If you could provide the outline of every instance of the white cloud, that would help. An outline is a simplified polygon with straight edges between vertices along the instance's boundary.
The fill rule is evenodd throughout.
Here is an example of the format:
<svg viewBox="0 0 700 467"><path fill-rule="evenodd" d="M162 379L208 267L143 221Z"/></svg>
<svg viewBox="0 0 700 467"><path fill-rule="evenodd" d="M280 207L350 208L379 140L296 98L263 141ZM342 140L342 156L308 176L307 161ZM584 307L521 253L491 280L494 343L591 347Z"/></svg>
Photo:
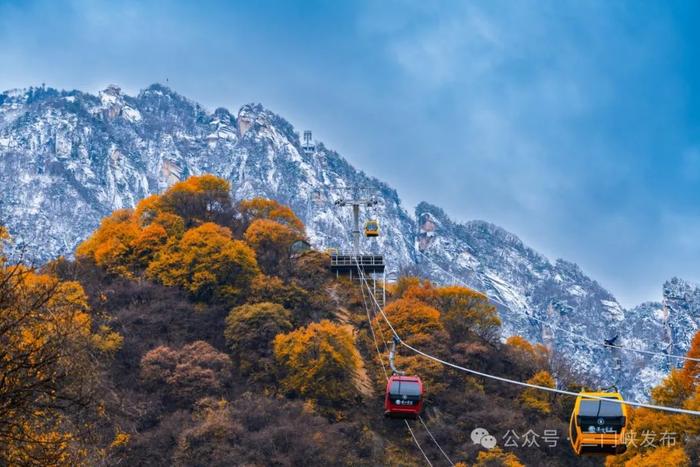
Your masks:
<svg viewBox="0 0 700 467"><path fill-rule="evenodd" d="M467 12L457 14L447 18L440 18L432 25L414 30L404 32L390 41L387 46L389 52L400 66L417 78L433 85L441 85L466 81L462 73L469 72L469 80L485 76L499 61L502 46L500 35L495 24L475 8L468 8ZM468 68L464 66L465 62L469 63Z"/></svg>

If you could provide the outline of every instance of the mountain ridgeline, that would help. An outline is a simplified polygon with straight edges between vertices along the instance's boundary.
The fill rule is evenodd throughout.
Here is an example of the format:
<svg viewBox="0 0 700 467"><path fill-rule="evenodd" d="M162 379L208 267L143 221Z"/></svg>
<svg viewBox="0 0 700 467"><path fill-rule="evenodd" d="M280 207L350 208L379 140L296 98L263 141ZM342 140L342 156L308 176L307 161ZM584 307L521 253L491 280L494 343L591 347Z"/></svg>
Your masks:
<svg viewBox="0 0 700 467"><path fill-rule="evenodd" d="M422 202L411 215L402 205L396 192L384 183L353 168L345 159L319 142L304 152L297 132L289 122L257 104L244 105L235 115L222 107L211 112L162 85L154 84L132 97L113 85L96 95L75 91L60 91L44 87L0 93L0 224L7 226L14 239L10 254L43 262L61 255L72 255L77 244L97 228L101 219L116 210L135 206L138 201L192 175L211 173L230 182L234 200L268 197L289 206L305 224L307 237L316 248L350 248L350 210L337 209L333 203L355 187L382 200L371 214L381 221L382 235L365 246L369 250L384 253L390 274L408 271L444 284L458 281L487 294L497 305L502 323L503 338L517 334L545 345L569 360L574 371L601 385L618 384L630 398L647 399L651 388L678 362L662 356L650 356L602 348L543 325L543 320L598 342L616 335L618 345L674 354L685 354L700 320L700 289L677 278L664 285L662 303L647 303L630 310L623 309L612 295L572 263L562 260L553 262L524 245L516 236L484 221L454 222L439 208Z"/></svg>

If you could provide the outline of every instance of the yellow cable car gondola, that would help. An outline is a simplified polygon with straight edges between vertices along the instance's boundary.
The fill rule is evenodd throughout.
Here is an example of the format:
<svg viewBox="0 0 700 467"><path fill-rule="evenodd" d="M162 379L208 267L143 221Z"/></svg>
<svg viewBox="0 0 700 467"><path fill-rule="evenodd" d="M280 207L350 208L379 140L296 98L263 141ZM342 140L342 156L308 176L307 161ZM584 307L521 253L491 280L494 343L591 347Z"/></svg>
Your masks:
<svg viewBox="0 0 700 467"><path fill-rule="evenodd" d="M374 219L370 219L365 223L365 227L364 232L365 232L365 236L369 238L374 237L378 237L379 235L379 225L378 221Z"/></svg>
<svg viewBox="0 0 700 467"><path fill-rule="evenodd" d="M627 408L624 403L614 402L624 400L619 392L590 392L582 391L577 397L571 417L569 429L569 436L573 450L578 455L610 455L621 454L626 451L626 434L628 417Z"/></svg>

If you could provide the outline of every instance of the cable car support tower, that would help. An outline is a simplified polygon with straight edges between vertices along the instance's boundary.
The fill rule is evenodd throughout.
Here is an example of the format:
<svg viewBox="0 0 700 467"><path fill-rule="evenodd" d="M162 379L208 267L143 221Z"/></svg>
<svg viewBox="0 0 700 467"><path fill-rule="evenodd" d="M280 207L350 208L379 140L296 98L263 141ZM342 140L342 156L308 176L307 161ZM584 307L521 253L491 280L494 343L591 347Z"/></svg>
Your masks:
<svg viewBox="0 0 700 467"><path fill-rule="evenodd" d="M337 277L342 275L347 276L353 279L356 275L359 268L363 274L372 278L374 291L376 297L377 280L377 276L381 274L382 300L382 304L386 303L385 281L386 281L385 270L385 265L383 255L379 254L364 254L360 252L360 243L361 233L359 217L361 207L371 208L379 204L378 198L372 196L367 198L355 197L349 198L342 198L335 201L335 207L352 207L353 217L353 228L352 232L353 248L352 252L348 253L341 253L339 252L331 254L331 271L336 273ZM359 281L362 277L357 277Z"/></svg>

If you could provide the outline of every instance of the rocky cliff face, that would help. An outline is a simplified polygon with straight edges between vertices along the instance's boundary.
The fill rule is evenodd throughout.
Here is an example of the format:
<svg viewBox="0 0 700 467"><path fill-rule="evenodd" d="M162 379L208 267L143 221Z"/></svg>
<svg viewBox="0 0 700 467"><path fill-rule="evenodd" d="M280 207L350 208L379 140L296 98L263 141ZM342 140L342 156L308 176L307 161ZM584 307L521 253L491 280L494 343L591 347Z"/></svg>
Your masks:
<svg viewBox="0 0 700 467"><path fill-rule="evenodd" d="M700 287L678 278L674 278L663 284L662 302L651 302L642 304L628 311L627 316L630 325L627 331L627 340L631 346L673 355L682 355L686 353L695 334L700 327ZM628 366L625 378L641 395L642 389L656 382L673 367L680 366L683 362L677 359L661 356L647 356L633 355L628 358Z"/></svg>
<svg viewBox="0 0 700 467"><path fill-rule="evenodd" d="M353 194L377 196L382 202L365 216L380 219L382 234L377 240L365 241L364 250L385 253L390 274L405 270L418 271L440 282L461 281L488 294L499 306L506 335L519 334L551 346L570 360L578 370L605 384L617 383L640 398L674 363L665 358L613 352L543 325L542 320L597 341L619 335L618 344L677 353L686 352L700 313L700 290L676 278L665 285L663 304L645 304L625 312L612 295L573 264L562 260L552 262L523 244L516 236L484 221L454 223L440 208L422 202L412 216L402 206L395 190L349 165L340 155L319 143L304 151L292 124L259 105L244 105L235 116L223 108L210 112L162 85L152 85L133 98L112 85L96 96L80 92L38 88L0 93L0 222L8 226L15 239L15 255L22 249L38 262L72 252L75 246L97 226L101 218L115 209L133 206L138 200L192 174L213 173L231 181L236 199L263 195L290 205L306 223L310 240L318 247L350 248L351 209L334 207L335 200Z"/></svg>
<svg viewBox="0 0 700 467"><path fill-rule="evenodd" d="M607 349L578 340L568 333L549 327L544 322L600 342L623 332L625 313L612 295L584 274L575 264L560 259L553 263L524 244L514 235L492 224L481 221L471 221L464 224L455 224L437 207L422 202L415 212L419 223L418 248L423 254L418 259L425 271L442 282L454 282L457 277L472 287L485 292L498 304L504 323L504 330L507 335L520 334L533 341L542 342L566 356L580 373L585 374L607 385L621 383L615 370L620 365L615 354Z"/></svg>

